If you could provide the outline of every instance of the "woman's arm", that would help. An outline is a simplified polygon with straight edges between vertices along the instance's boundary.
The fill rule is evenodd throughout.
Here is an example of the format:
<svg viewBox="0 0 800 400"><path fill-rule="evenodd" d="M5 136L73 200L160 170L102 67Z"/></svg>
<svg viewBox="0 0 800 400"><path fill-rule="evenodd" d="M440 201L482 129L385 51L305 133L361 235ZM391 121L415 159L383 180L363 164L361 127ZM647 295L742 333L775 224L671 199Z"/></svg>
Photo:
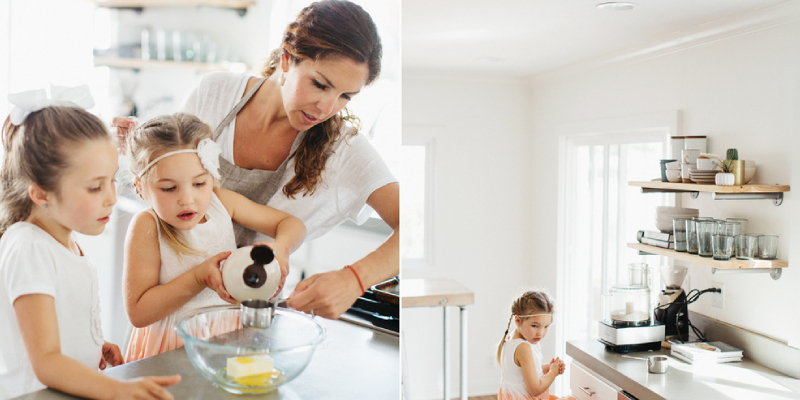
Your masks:
<svg viewBox="0 0 800 400"><path fill-rule="evenodd" d="M272 248L284 275L288 273L289 269L288 258L303 242L306 232L306 226L300 219L280 210L253 202L239 193L230 190L219 188L213 189L222 203L226 208L233 221L244 227L274 238L274 243L265 243Z"/></svg>
<svg viewBox="0 0 800 400"><path fill-rule="evenodd" d="M337 318L350 308L363 291L356 276L348 268L314 275L298 284L287 302L289 306L305 312L311 312L327 318ZM374 191L366 201L394 231L389 238L375 250L351 265L365 289L399 273L399 183L390 183Z"/></svg>
<svg viewBox="0 0 800 400"><path fill-rule="evenodd" d="M529 394L536 396L547 390L553 382L558 374L558 368L551 369L540 377L538 373L531 348L524 343L516 347L514 357L515 363L520 366L522 370L524 383Z"/></svg>
<svg viewBox="0 0 800 400"><path fill-rule="evenodd" d="M149 377L136 381L124 382L108 377L61 353L58 325L53 297L43 294L29 294L18 297L13 305L28 357L38 380L44 385L76 396L99 399L104 398L146 398L169 399L173 397L162 387L176 384L181 380L179 375L168 377Z"/></svg>
<svg viewBox="0 0 800 400"><path fill-rule="evenodd" d="M399 246L400 224L399 197L400 192L398 183L394 182L386 185L374 191L367 199L367 204L375 210L383 220L393 231L389 238L375 250L351 265L359 274L366 288L399 274Z"/></svg>
<svg viewBox="0 0 800 400"><path fill-rule="evenodd" d="M234 301L222 287L222 278L219 272L219 263L230 255L230 252L219 253L185 272L169 282L159 285L159 277L161 262L156 221L150 212L141 212L133 218L126 236L123 280L126 311L131 322L136 327L145 327L170 315L207 287L217 291L222 298L230 302Z"/></svg>

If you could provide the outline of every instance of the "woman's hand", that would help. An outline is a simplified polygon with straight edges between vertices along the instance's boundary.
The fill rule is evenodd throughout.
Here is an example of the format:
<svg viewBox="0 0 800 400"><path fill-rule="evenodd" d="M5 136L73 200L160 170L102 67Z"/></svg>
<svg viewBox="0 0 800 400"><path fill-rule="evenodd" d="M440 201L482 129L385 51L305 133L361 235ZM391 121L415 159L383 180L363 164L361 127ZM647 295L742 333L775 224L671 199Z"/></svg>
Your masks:
<svg viewBox="0 0 800 400"><path fill-rule="evenodd" d="M145 377L130 381L125 381L120 384L112 397L115 399L149 399L170 400L175 398L163 387L176 385L181 379L180 375L174 375L172 376L161 376Z"/></svg>
<svg viewBox="0 0 800 400"><path fill-rule="evenodd" d="M107 342L104 342L102 349L102 357L100 361L99 368L103 370L109 365L112 367L114 367L125 363L119 347L115 344Z"/></svg>
<svg viewBox="0 0 800 400"><path fill-rule="evenodd" d="M113 118L111 126L112 128L116 128L116 133L118 150L119 154L125 154L127 147L126 142L128 134L138 125L138 120L134 117L118 117Z"/></svg>
<svg viewBox="0 0 800 400"><path fill-rule="evenodd" d="M223 284L222 274L220 270L220 262L228 258L232 252L226 251L215 255L194 267L195 277L196 280L199 285L207 287L217 292L220 298L230 303L236 303L237 301L229 295Z"/></svg>
<svg viewBox="0 0 800 400"><path fill-rule="evenodd" d="M274 242L258 242L253 245L263 245L271 248L275 258L278 262L281 272L281 276L280 283L274 295L268 300L272 300L281 293L282 290L289 272L289 251L287 246Z"/></svg>
<svg viewBox="0 0 800 400"><path fill-rule="evenodd" d="M326 318L335 319L348 310L362 293L359 283L352 271L345 269L316 274L298 283L293 293L289 296L287 305L297 310L308 313L312 313Z"/></svg>

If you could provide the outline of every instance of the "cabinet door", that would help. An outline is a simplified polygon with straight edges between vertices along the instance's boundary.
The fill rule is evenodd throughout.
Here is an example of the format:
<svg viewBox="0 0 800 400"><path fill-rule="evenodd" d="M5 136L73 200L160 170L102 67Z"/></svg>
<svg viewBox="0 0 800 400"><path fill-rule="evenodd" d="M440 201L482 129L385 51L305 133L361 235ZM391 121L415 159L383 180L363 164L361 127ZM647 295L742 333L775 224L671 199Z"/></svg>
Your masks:
<svg viewBox="0 0 800 400"><path fill-rule="evenodd" d="M570 368L570 388L573 396L579 400L617 400L618 390L608 384L585 367L576 362L572 362Z"/></svg>

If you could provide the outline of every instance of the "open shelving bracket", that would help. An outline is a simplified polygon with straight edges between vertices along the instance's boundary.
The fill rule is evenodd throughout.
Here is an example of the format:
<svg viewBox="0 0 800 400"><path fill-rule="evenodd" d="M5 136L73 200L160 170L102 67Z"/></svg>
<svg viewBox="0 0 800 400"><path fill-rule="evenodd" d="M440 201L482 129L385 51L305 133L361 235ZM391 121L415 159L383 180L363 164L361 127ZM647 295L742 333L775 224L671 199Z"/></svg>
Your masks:
<svg viewBox="0 0 800 400"><path fill-rule="evenodd" d="M782 268L760 269L720 269L712 267L712 274L720 274L743 273L763 273L768 272L773 280L777 280L781 277L782 273Z"/></svg>
<svg viewBox="0 0 800 400"><path fill-rule="evenodd" d="M774 206L779 206L783 203L784 193L782 192L754 193L733 193L711 192L713 200L742 200L765 199L771 199ZM692 198L695 199L699 197L699 191L692 191L677 189L650 188L642 187L641 189L642 193L689 193Z"/></svg>
<svg viewBox="0 0 800 400"><path fill-rule="evenodd" d="M712 192L712 200L739 200L762 199L771 199L775 206L779 206L783 203L784 194L783 192L771 193L726 193Z"/></svg>
<svg viewBox="0 0 800 400"><path fill-rule="evenodd" d="M696 199L699 195L699 191L691 191L676 189L670 189L652 188L642 187L641 190L642 193L689 193L692 198Z"/></svg>

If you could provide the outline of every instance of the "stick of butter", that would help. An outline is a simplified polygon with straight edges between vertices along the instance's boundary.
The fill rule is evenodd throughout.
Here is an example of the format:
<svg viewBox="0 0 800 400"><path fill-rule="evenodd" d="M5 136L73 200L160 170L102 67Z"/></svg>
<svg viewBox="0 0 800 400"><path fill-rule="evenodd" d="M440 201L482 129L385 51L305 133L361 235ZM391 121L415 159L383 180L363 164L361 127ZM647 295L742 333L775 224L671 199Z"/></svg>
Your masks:
<svg viewBox="0 0 800 400"><path fill-rule="evenodd" d="M274 366L274 362L268 355L258 355L254 356L231 357L227 359L227 375L233 378L252 375L263 374L272 372Z"/></svg>

